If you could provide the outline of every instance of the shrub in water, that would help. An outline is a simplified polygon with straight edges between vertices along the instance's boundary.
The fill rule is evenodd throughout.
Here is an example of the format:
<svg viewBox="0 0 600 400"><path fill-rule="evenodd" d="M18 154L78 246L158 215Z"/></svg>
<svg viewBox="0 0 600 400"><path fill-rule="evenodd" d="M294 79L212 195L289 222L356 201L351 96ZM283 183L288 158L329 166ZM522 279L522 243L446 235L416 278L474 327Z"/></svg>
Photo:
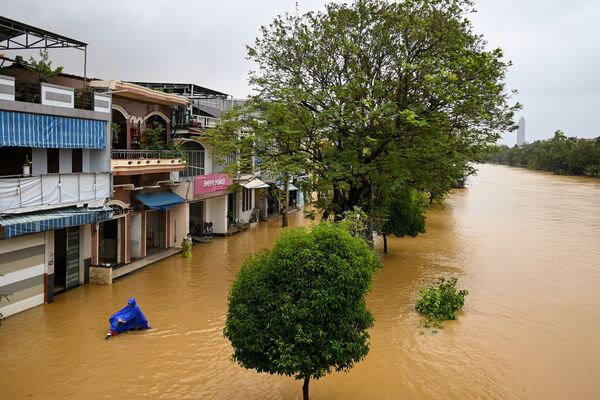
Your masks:
<svg viewBox="0 0 600 400"><path fill-rule="evenodd" d="M456 312L460 310L464 304L464 299L468 292L467 290L456 290L457 278L453 277L446 281L444 278L440 278L438 285L436 286L429 285L419 290L419 298L416 304L416 311L427 316L429 319L441 321L444 320L456 320Z"/></svg>

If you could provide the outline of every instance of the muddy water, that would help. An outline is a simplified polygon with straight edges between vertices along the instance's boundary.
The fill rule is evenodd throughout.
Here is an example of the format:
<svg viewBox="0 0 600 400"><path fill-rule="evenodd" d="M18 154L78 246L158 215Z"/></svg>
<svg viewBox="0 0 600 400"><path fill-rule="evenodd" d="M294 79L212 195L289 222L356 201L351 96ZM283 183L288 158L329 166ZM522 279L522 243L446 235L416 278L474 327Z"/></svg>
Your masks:
<svg viewBox="0 0 600 400"><path fill-rule="evenodd" d="M368 303L376 318L370 355L349 373L336 373L311 384L312 399L598 399L600 389L600 180L556 176L497 166L482 166L478 177L472 179L470 188L452 194L445 208L429 212L427 234L414 239L393 239ZM230 361L230 345L222 336L228 288L245 256L270 244L279 231L276 221L235 236L195 246L191 262L175 256L107 286L86 285L56 297L56 302L12 316L0 328L0 399L50 399L143 398L152 399L300 399L300 384L290 379L247 371ZM460 285L471 291L457 322L449 322L437 333L421 329L414 305L417 289L437 276L458 276ZM105 341L106 318L132 295L136 297L154 328L150 331L127 334ZM304 223L299 213L290 218L293 225Z"/></svg>

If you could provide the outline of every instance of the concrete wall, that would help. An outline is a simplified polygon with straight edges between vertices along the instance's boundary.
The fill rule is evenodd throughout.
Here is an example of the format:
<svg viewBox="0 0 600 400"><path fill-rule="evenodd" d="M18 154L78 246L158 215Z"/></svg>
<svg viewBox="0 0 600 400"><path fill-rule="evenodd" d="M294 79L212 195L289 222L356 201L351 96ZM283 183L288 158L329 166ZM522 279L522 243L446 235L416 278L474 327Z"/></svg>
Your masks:
<svg viewBox="0 0 600 400"><path fill-rule="evenodd" d="M82 172L92 172L92 170L90 167L90 150L88 149L83 149L82 152Z"/></svg>
<svg viewBox="0 0 600 400"><path fill-rule="evenodd" d="M250 209L246 211L242 211L243 203L243 198L242 189L236 197L238 204L238 218L240 222L245 223L249 222L250 216L251 218L252 211L255 207L255 196L256 190L254 189L250 190L251 200L251 205Z"/></svg>
<svg viewBox="0 0 600 400"><path fill-rule="evenodd" d="M130 254L131 258L141 258L142 254L142 242L144 238L142 235L142 213L133 213L129 215L130 219Z"/></svg>
<svg viewBox="0 0 600 400"><path fill-rule="evenodd" d="M91 172L106 171L111 171L111 148L112 142L110 125L111 127L111 119L107 123L107 127L105 130L105 141L106 145L104 149L99 150L91 149L89 151L89 167ZM110 112L107 116L112 117Z"/></svg>
<svg viewBox="0 0 600 400"><path fill-rule="evenodd" d="M0 292L10 294L8 300L3 300L0 304L0 311L5 317L44 303L45 298L44 289L46 262L46 241L43 233L39 233L0 241L0 278Z"/></svg>
<svg viewBox="0 0 600 400"><path fill-rule="evenodd" d="M72 173L72 153L71 149L60 149L59 152L59 172L62 173Z"/></svg>
<svg viewBox="0 0 600 400"><path fill-rule="evenodd" d="M168 246L166 247L181 247L181 243L184 237L188 234L189 226L189 203L184 203L171 209L170 210L170 222Z"/></svg>
<svg viewBox="0 0 600 400"><path fill-rule="evenodd" d="M31 172L34 176L38 175L47 174L47 149L35 148L32 151L32 168Z"/></svg>
<svg viewBox="0 0 600 400"><path fill-rule="evenodd" d="M227 195L206 199L205 202L206 222L213 222L213 233L218 234L227 234Z"/></svg>

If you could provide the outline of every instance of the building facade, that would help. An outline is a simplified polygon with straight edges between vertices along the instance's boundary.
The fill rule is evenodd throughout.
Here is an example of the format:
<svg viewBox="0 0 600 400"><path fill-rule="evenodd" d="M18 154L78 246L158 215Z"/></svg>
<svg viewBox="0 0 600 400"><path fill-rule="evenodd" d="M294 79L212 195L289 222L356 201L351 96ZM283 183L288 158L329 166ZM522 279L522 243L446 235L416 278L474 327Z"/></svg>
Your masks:
<svg viewBox="0 0 600 400"><path fill-rule="evenodd" d="M134 84L118 81L94 81L89 84L94 88L114 92L112 105L111 168L113 179L113 195L109 204L115 211L111 220L102 222L92 237L92 254L91 281L98 283L111 283L112 280L179 251L181 243L188 233L189 215L188 205L185 198L176 194L180 185L179 174L186 170L186 163L179 152L169 147L172 142L172 108L179 106L187 107L188 100L180 96L160 92Z"/></svg>
<svg viewBox="0 0 600 400"><path fill-rule="evenodd" d="M88 282L92 257L91 238L98 224L112 217L112 209L105 205L111 196L110 123L111 96L37 81L26 77L0 76L0 202L0 293L11 295L0 304L0 313L6 316L46 302L52 302L55 294Z"/></svg>

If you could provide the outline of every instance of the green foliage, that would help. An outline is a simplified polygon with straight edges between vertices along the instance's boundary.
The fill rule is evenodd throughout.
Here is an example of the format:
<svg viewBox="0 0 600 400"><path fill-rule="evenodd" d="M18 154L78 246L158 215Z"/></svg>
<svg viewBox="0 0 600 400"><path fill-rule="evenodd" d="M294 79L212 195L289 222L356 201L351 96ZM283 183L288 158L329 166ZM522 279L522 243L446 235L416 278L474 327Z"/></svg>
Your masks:
<svg viewBox="0 0 600 400"><path fill-rule="evenodd" d="M261 28L261 34L248 49L248 56L258 66L249 79L257 94L255 105L247 113L232 113L223 119L223 127L243 126L246 137L233 129L217 138L223 152L245 145L257 154L283 149L291 151L283 159L287 166L300 167L313 178L312 189L322 194L315 205L329 215L339 216L358 205L372 217L387 210L387 199L396 188L412 188L439 201L469 169L469 163L480 161L502 132L513 129L513 112L521 106L510 104L510 94L505 91L505 75L510 63L504 60L501 49L488 50L484 39L475 33L467 17L472 11L472 2L468 0L408 0L402 1L356 0L350 3L330 2L323 11L279 16L270 24ZM282 135L283 141L252 140L251 132ZM273 172L290 173L287 167L273 163Z"/></svg>
<svg viewBox="0 0 600 400"><path fill-rule="evenodd" d="M36 61L32 56L30 59L27 68L34 73L40 82L46 82L50 78L58 75L63 72L63 67L61 66L52 69L52 61L49 60L49 55L47 49L41 49L39 55L40 53L40 60Z"/></svg>
<svg viewBox="0 0 600 400"><path fill-rule="evenodd" d="M182 255L184 258L191 259L192 257L191 249L192 245L191 239L186 237L182 241L181 245L182 251Z"/></svg>
<svg viewBox="0 0 600 400"><path fill-rule="evenodd" d="M440 278L437 286L429 285L419 290L419 298L416 304L416 311L426 316L431 320L441 321L446 320L456 320L456 313L464 306L464 299L468 292L467 290L456 290L457 278L453 277L448 280Z"/></svg>
<svg viewBox="0 0 600 400"><path fill-rule="evenodd" d="M511 148L504 146L499 146L494 153L490 155L488 161L512 166L527 167L531 169L552 172L558 174L600 176L600 137L595 139L580 139L573 137L568 137L559 129L552 139L539 141Z"/></svg>
<svg viewBox="0 0 600 400"><path fill-rule="evenodd" d="M268 373L290 376L304 380L307 387L309 378L317 379L334 370L340 371L349 369L367 355L369 348L367 331L373 324L373 317L366 307L365 297L372 284L373 276L380 263L379 258L364 241L354 238L344 229L329 223L323 223L313 227L310 231L304 228L289 229L283 232L271 250L263 250L248 258L240 270L231 288L229 296L229 305L224 334L231 342L234 351L233 359L246 368Z"/></svg>
<svg viewBox="0 0 600 400"><path fill-rule="evenodd" d="M361 209L356 206L351 210L343 212L343 217L339 224L342 228L346 229L353 237L358 238L365 238L368 230L368 217L366 213Z"/></svg>
<svg viewBox="0 0 600 400"><path fill-rule="evenodd" d="M413 189L398 191L395 197L390 200L387 220L380 226L379 233L386 235L394 234L399 237L409 236L414 237L421 233L425 233L425 224L426 218L425 213L425 209L427 202L423 194Z"/></svg>
<svg viewBox="0 0 600 400"><path fill-rule="evenodd" d="M144 129L141 140L141 144L144 149L149 150L165 150L165 143L163 139L163 135L165 131L165 129L161 124L155 123L153 125Z"/></svg>
<svg viewBox="0 0 600 400"><path fill-rule="evenodd" d="M275 180L283 182L284 188L281 198L284 208L282 224L287 227L287 206L289 202L287 186L291 178L307 170L307 157L302 144L303 136L303 121L306 117L307 111L297 104L290 106L282 102L266 101L255 95L243 104L232 109L223 115L219 126L207 132L207 136L221 162L225 161L231 153L238 156L225 169L231 174L241 173L254 174L258 168L261 174L268 176Z"/></svg>

